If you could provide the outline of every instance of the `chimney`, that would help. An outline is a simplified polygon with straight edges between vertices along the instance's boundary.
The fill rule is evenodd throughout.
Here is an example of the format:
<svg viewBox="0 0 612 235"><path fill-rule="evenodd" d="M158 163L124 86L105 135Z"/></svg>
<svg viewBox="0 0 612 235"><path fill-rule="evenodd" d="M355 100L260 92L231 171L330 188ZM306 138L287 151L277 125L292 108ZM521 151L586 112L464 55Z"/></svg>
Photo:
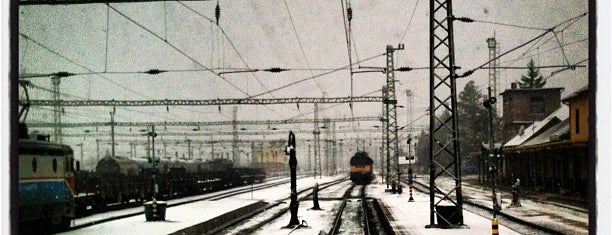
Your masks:
<svg viewBox="0 0 612 235"><path fill-rule="evenodd" d="M511 83L511 89L517 89L518 85L516 82L512 82L514 83Z"/></svg>

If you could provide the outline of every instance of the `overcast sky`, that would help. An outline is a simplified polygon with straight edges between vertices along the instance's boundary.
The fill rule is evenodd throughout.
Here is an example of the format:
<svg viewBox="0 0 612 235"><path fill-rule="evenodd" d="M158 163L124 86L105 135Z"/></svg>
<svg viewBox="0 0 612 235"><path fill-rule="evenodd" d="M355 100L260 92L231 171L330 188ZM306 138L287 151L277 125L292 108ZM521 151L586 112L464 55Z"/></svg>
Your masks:
<svg viewBox="0 0 612 235"><path fill-rule="evenodd" d="M107 72L69 77L61 79L62 100L102 99L107 100L194 99L243 98L265 93L257 98L325 97L345 97L351 95L350 72L346 68L329 74L330 70L349 65L349 60L341 1L271 1L219 0L221 14L218 27L214 22L216 1L131 3L97 4L58 6L19 6L19 74L40 74L64 71L74 73ZM482 64L490 57L485 39L495 36L502 53L534 38L549 28L588 12L587 0L549 1L457 0L453 2L453 14L458 17L468 17L480 22L468 23L455 22L456 65L462 68L459 74ZM349 0L353 14L351 25L352 55L355 71L363 71L357 67L385 67L385 46L404 44L406 49L395 53L395 66L424 67L429 66L429 2L414 0L357 1ZM540 66L572 64L588 59L588 17L583 17L557 28L556 34L549 33L542 38L501 58L501 66L525 66L531 58ZM170 121L211 121L232 120L232 106L201 106L197 107L173 106L165 107L117 107L116 122ZM406 105L406 89L415 93L412 119L424 117L429 103L429 70L415 70L407 73L396 72L396 92L399 105ZM293 118L313 118L313 104L261 106L238 106L238 120L279 120ZM355 103L352 111L348 104L321 105L320 117L339 118L344 117L381 116L381 105L376 103ZM549 78L546 87L564 87L563 97L587 84L587 68L578 68L574 71L564 71ZM386 77L381 73L357 73L353 75L353 96L379 96ZM64 122L109 121L112 107L65 107ZM252 69L285 68L294 70L274 74L266 72L223 74L219 76L205 69L248 68ZM472 75L458 80L457 91L461 91L467 81L474 80L484 94L488 83L488 70L479 70ZM500 70L499 91L506 89L526 71L522 70ZM32 122L53 121L51 107L32 107L28 120ZM66 137L65 142L72 145L86 141L86 151L95 151L94 137L84 139ZM378 122L338 123L337 128L372 128ZM30 89L31 99L52 99L51 93L40 89ZM29 79L37 86L51 89L51 79L46 77ZM269 93L266 91L323 73L328 74ZM149 69L180 70L156 75L132 73ZM409 113L404 109L398 109L398 125L406 125ZM313 127L309 125L277 126L281 129L303 129ZM191 132L192 127L174 127L170 132ZM352 136L367 137L377 134L337 134L339 138ZM205 130L231 130L230 126L201 128ZM543 69L539 71L546 77L559 68ZM519 28L483 22L494 22L540 29ZM268 127L247 126L248 131L264 130ZM65 129L64 133L82 133L84 129ZM429 118L421 118L414 123L425 126ZM99 127L98 132L107 133L109 127ZM130 132L128 128L118 128L118 132ZM125 143L119 151L130 151ZM285 132L273 138L286 138ZM303 134L301 138L311 138L312 134ZM228 139L232 136L216 136L220 139Z"/></svg>

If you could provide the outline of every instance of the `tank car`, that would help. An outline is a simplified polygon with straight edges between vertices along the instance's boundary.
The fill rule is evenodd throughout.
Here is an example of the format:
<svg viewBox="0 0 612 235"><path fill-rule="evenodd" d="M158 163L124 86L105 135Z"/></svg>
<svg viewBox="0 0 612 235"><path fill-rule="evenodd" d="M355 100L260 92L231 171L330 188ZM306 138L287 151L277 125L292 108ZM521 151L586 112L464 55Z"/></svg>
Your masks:
<svg viewBox="0 0 612 235"><path fill-rule="evenodd" d="M372 181L373 177L373 161L366 152L356 152L350 160L350 180L356 184L363 185L368 184Z"/></svg>
<svg viewBox="0 0 612 235"><path fill-rule="evenodd" d="M73 150L69 146L49 142L49 135L28 135L25 125L20 124L20 136L17 149L19 164L19 225L21 234L36 233L29 230L42 227L52 228L52 231L60 231L68 228L71 220L75 215L75 191Z"/></svg>

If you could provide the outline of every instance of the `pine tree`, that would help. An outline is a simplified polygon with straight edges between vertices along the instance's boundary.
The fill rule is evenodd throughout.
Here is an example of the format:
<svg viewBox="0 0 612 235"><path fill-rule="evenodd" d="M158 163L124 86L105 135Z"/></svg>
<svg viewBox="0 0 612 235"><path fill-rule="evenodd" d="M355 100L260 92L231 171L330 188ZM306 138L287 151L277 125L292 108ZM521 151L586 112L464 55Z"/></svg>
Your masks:
<svg viewBox="0 0 612 235"><path fill-rule="evenodd" d="M485 97L480 92L478 86L475 85L474 81L469 81L465 86L463 91L459 94L458 98L459 100L457 108L459 120L460 149L462 157L466 156L472 152L479 151L481 142L486 141L488 137L488 126L489 120L488 111L483 107L482 102Z"/></svg>
<svg viewBox="0 0 612 235"><path fill-rule="evenodd" d="M521 75L521 81L517 83L519 83L520 88L526 89L529 88L541 88L546 84L546 80L540 75L539 70L540 69L535 68L534 62L532 58L527 66L528 66L528 68L527 75Z"/></svg>

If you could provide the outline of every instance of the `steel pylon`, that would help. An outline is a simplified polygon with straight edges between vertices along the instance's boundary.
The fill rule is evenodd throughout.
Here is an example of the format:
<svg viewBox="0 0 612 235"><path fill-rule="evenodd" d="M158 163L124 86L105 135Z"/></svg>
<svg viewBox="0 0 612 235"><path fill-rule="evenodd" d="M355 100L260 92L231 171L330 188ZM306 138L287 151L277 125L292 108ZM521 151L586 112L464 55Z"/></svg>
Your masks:
<svg viewBox="0 0 612 235"><path fill-rule="evenodd" d="M430 5L430 104L429 110L430 116L430 201L430 223L426 228L439 227L448 228L459 227L463 225L460 158L457 112L457 102L454 48L452 4L452 0L431 0ZM454 188L448 192L437 187L436 181L444 180L452 179L455 184ZM436 192L442 193L440 198L435 197ZM433 217L438 218L437 224Z"/></svg>

